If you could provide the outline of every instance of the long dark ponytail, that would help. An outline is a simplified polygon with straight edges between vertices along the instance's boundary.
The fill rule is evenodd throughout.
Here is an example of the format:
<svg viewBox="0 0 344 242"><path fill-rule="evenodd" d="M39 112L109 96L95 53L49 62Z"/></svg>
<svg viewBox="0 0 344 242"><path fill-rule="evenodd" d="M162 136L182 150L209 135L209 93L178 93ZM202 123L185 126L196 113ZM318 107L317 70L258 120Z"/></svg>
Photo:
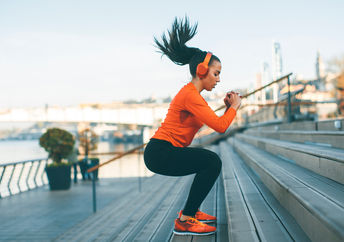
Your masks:
<svg viewBox="0 0 344 242"><path fill-rule="evenodd" d="M161 35L162 42L159 42L154 36L154 41L157 47L163 55L165 55L173 62L178 65L184 65L189 64L190 73L195 78L196 74L197 65L203 61L207 53L206 51L203 51L198 48L190 47L186 46L186 42L193 38L197 32L197 28L198 24L191 26L187 17L185 17L184 21L181 19L175 18L171 30L168 30L168 37L164 34ZM220 61L219 58L214 55L213 54L210 60L209 65L215 60Z"/></svg>

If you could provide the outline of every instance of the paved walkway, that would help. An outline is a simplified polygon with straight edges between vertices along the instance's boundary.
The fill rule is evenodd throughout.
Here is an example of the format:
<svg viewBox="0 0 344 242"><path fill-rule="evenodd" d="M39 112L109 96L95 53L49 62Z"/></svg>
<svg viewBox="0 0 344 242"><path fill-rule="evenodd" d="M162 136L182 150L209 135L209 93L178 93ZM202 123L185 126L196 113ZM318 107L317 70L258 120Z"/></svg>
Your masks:
<svg viewBox="0 0 344 242"><path fill-rule="evenodd" d="M72 184L71 190L61 191L50 191L48 186L47 186L13 196L0 199L0 241L51 241L65 231L84 220L88 217L93 214L92 197L92 181L80 181L76 184ZM134 193L139 193L138 178L101 178L97 183L97 209L99 210L111 203L115 203L117 199L123 196L129 192ZM144 187L145 181L150 178L141 178L143 182L142 185Z"/></svg>

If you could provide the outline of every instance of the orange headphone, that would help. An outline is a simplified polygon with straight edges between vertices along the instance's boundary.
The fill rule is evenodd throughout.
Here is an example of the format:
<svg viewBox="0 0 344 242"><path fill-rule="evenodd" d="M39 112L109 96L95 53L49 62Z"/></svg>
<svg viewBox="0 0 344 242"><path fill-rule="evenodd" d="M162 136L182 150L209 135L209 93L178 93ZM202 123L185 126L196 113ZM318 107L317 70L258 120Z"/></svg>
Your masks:
<svg viewBox="0 0 344 242"><path fill-rule="evenodd" d="M197 66L196 73L200 78L205 78L207 76L208 70L208 65L211 58L212 54L211 52L208 52L203 62L198 64Z"/></svg>

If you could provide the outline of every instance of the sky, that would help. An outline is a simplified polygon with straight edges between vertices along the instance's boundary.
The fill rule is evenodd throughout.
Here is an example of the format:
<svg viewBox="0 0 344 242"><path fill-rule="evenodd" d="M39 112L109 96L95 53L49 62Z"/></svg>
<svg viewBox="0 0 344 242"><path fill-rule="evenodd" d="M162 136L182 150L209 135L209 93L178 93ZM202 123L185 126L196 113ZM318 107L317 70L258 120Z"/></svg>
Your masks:
<svg viewBox="0 0 344 242"><path fill-rule="evenodd" d="M140 100L152 96L159 97L174 96L182 86L192 79L187 66L177 66L166 57L162 57L153 44L153 36L160 37L171 25L175 17L183 17L187 15L192 23L198 23L198 33L187 45L212 52L220 58L222 64L221 81L213 91L226 91L253 86L263 61L271 65L273 40L279 42L281 46L284 74L291 72L307 78L315 78L315 66L316 54L318 50L325 62L344 53L344 19L343 14L344 0L291 0L287 1L267 0L241 0L196 1L192 0L157 1L75 0L0 0L0 109L20 107L41 107L47 104L64 106L77 105L81 103L105 103L131 99Z"/></svg>

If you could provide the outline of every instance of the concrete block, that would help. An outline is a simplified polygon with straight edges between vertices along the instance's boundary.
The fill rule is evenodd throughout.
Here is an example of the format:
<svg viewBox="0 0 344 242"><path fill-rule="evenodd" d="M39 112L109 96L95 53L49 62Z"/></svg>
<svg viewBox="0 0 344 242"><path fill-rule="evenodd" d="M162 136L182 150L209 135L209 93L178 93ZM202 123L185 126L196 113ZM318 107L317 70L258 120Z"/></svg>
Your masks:
<svg viewBox="0 0 344 242"><path fill-rule="evenodd" d="M312 121L305 121L301 122L296 122L288 123L284 123L279 126L280 128L280 130L316 130L316 122Z"/></svg>
<svg viewBox="0 0 344 242"><path fill-rule="evenodd" d="M338 135L320 134L313 134L315 135L311 135L311 141L315 143L322 143L329 144L333 147L344 149L344 135Z"/></svg>
<svg viewBox="0 0 344 242"><path fill-rule="evenodd" d="M318 121L317 124L317 129L320 131L344 131L344 119L333 119L335 120ZM338 126L339 123L340 128L337 128Z"/></svg>
<svg viewBox="0 0 344 242"><path fill-rule="evenodd" d="M338 230L336 223L340 223L340 218L331 211L327 211L327 198L319 196L319 194L293 179L288 177L286 174L282 173L279 174L279 170L269 171L264 164L264 168L258 164L263 164L263 159L257 153L254 157L249 155L250 152L238 144L238 151L248 165L258 173L262 181L280 202L295 218L310 238L314 241L340 241L343 239L342 235ZM323 218L319 218L319 214L315 215L319 211L326 216L326 212L330 212L330 222ZM336 227L336 230L330 229L331 226ZM330 202L329 206L333 206ZM341 209L336 209L337 212ZM259 159L256 161L253 159Z"/></svg>
<svg viewBox="0 0 344 242"><path fill-rule="evenodd" d="M311 239L313 241L318 242L329 241L338 242L342 240L339 238L320 221L318 217L307 209L295 196L288 191L285 196L283 200L279 200L283 206L287 209L301 226L306 233ZM293 191L299 194L304 194L310 191L308 188L295 188ZM307 201L302 201L305 202Z"/></svg>
<svg viewBox="0 0 344 242"><path fill-rule="evenodd" d="M331 160L325 158L321 158L319 159L320 165L319 171L318 173L329 178L338 182L342 184L344 184L344 163Z"/></svg>
<svg viewBox="0 0 344 242"><path fill-rule="evenodd" d="M286 157L288 156L290 151L289 150L284 148L285 147L281 147L270 143L267 143L265 147L267 148L265 150L270 153L276 155L280 155Z"/></svg>

